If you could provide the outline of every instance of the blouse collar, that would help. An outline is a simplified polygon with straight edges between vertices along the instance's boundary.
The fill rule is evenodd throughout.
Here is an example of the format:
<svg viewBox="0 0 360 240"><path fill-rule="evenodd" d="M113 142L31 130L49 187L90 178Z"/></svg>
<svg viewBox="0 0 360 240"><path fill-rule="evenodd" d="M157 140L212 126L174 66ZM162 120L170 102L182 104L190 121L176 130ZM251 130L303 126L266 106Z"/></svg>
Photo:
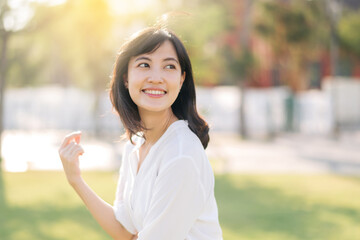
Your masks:
<svg viewBox="0 0 360 240"><path fill-rule="evenodd" d="M188 125L186 121L184 120L177 120L170 125L163 134L155 143L152 147L151 149L155 149L161 142L163 142L172 131L182 126L186 126ZM133 140L135 143L135 145L132 151L133 152L135 152L139 150L139 149L145 141L145 140L142 133L139 134L134 136Z"/></svg>

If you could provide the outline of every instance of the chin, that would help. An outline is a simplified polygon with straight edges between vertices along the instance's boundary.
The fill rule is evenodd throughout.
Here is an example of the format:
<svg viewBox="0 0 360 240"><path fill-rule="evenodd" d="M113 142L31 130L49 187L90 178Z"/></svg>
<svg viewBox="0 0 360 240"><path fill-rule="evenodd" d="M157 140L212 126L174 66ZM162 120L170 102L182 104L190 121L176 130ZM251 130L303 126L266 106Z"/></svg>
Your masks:
<svg viewBox="0 0 360 240"><path fill-rule="evenodd" d="M145 106L147 107L142 107L143 110L149 112L162 112L168 110L170 107L171 109L171 106L167 107L161 106Z"/></svg>

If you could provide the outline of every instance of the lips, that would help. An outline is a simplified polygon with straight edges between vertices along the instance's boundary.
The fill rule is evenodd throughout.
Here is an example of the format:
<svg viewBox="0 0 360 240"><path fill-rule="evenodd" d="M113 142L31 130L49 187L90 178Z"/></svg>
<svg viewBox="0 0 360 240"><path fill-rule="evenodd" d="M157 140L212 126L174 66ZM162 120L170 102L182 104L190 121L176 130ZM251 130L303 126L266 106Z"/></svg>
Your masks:
<svg viewBox="0 0 360 240"><path fill-rule="evenodd" d="M160 97L166 94L167 92L165 90L159 89L143 89L142 92L144 92L146 95L154 97Z"/></svg>

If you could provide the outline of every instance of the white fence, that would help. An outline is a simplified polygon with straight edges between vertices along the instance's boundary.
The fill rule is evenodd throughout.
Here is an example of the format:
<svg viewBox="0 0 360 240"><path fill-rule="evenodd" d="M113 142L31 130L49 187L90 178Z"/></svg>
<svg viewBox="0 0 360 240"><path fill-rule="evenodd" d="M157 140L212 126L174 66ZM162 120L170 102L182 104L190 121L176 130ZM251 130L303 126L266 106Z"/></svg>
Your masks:
<svg viewBox="0 0 360 240"><path fill-rule="evenodd" d="M324 86L324 90L331 98L331 102L337 116L338 122L345 124L352 124L360 122L360 80L344 78L339 77L339 78L330 79L326 79Z"/></svg>
<svg viewBox="0 0 360 240"><path fill-rule="evenodd" d="M112 109L107 92L104 92L100 100L99 106L97 110L97 114L94 114L95 102L94 94L79 89L71 88L61 88L54 85L49 87L18 89L10 89L6 91L5 98L4 119L5 129L43 130L44 129L62 129L85 130L89 131L94 130L97 120L102 132L120 131L120 120L112 111Z"/></svg>
<svg viewBox="0 0 360 240"><path fill-rule="evenodd" d="M47 129L68 129L93 131L97 120L101 132L119 134L122 130L119 119L112 111L107 91L102 94L97 113L94 116L94 97L92 93L77 89L71 88L66 89L55 86L48 87L19 89L8 89L5 95L4 123L6 129L42 130ZM296 131L311 134L330 134L334 125L334 112L340 123L360 125L360 81L340 79L327 80L323 91L315 90L304 92L295 96L294 101L293 125ZM286 103L289 99L290 92L287 88L258 89L248 89L245 94L245 125L250 136L257 137L264 137L270 133L283 131L289 122L289 115ZM239 114L240 104L240 90L235 87L217 87L213 88L197 88L197 99L199 112L205 117L214 131L237 132L241 123Z"/></svg>

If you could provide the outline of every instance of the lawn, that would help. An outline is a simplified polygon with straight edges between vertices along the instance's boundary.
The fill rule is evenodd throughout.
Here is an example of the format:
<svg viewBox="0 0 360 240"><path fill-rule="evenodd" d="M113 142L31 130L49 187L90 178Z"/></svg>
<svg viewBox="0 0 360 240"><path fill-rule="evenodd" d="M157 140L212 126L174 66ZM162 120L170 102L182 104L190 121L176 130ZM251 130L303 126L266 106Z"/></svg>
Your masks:
<svg viewBox="0 0 360 240"><path fill-rule="evenodd" d="M224 240L263 239L290 240L317 239L332 240L355 240L360 239L360 177L352 177L332 175L242 175L222 175L216 176L216 196L219 207L219 215L224 235ZM90 215L79 199L68 185L62 172L28 172L24 173L1 173L0 178L0 240L53 240L74 239L99 240L110 239ZM111 203L113 201L117 177L116 172L85 172L84 177L92 188L105 200Z"/></svg>

